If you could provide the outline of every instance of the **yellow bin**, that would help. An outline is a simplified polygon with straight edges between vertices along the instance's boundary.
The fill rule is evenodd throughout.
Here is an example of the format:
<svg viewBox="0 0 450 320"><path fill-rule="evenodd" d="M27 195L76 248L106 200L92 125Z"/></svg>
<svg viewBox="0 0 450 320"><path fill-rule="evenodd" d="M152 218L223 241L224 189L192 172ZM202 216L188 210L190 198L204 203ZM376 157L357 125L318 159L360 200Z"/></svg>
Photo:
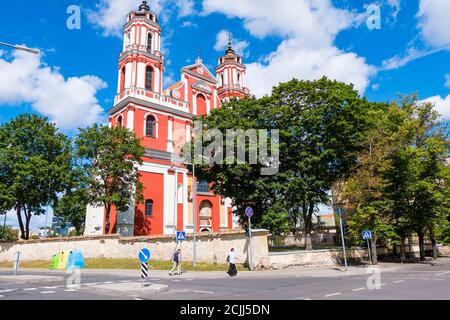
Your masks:
<svg viewBox="0 0 450 320"><path fill-rule="evenodd" d="M70 251L62 251L60 255L60 258L58 262L57 269L66 269L67 261L69 257L70 253Z"/></svg>

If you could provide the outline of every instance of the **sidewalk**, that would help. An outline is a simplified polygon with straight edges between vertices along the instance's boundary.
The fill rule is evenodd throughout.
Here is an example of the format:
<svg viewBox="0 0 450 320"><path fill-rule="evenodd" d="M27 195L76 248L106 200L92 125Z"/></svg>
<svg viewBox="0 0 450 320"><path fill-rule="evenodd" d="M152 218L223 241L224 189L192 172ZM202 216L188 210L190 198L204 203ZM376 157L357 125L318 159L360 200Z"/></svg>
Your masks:
<svg viewBox="0 0 450 320"><path fill-rule="evenodd" d="M306 267L290 268L278 270L250 271L243 271L239 272L239 277L244 278L253 278L266 277L270 278L285 277L340 277L360 275L366 275L368 266L349 266L348 271L344 272L344 267L335 266L337 267ZM167 270L149 270L149 279L154 278L175 278L209 279L224 278L226 271L187 271L180 276L176 275L170 277ZM126 277L135 277L140 275L140 270L128 269L83 269L81 273L94 275L96 274L125 276ZM29 273L39 273L43 272L54 275L66 275L66 270L53 270L45 269L23 268L18 273L24 272ZM405 267L405 265L388 263L381 263L376 266L384 271L395 271ZM12 271L8 268L0 268L0 271Z"/></svg>

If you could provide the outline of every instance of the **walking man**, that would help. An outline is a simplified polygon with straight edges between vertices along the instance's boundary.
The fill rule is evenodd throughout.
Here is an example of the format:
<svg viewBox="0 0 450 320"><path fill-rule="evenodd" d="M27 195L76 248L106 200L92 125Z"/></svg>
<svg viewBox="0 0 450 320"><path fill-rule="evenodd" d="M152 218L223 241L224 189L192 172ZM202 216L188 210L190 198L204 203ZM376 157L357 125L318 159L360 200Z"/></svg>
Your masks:
<svg viewBox="0 0 450 320"><path fill-rule="evenodd" d="M236 253L234 252L234 248L231 248L230 252L228 253L227 260L228 264L229 262L229 267L227 272L227 276L230 277L238 276L237 275L237 271L236 266L235 264L238 259L236 256Z"/></svg>
<svg viewBox="0 0 450 320"><path fill-rule="evenodd" d="M181 268L180 259L181 249L179 249L175 251L172 257L173 266L170 272L169 273L170 276L173 275L173 271L176 270L177 270L178 275L181 275Z"/></svg>

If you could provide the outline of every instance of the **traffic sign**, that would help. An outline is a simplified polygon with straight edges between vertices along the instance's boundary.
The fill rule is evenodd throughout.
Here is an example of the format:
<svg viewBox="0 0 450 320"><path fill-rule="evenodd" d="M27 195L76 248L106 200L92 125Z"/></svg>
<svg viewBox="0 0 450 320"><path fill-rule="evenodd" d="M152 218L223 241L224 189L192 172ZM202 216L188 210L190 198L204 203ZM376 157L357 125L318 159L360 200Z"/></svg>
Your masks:
<svg viewBox="0 0 450 320"><path fill-rule="evenodd" d="M185 241L186 239L186 235L185 231L177 231L176 240L179 241Z"/></svg>
<svg viewBox="0 0 450 320"><path fill-rule="evenodd" d="M372 238L372 232L369 230L365 230L362 232L362 236L364 240L371 240Z"/></svg>
<svg viewBox="0 0 450 320"><path fill-rule="evenodd" d="M151 256L150 252L147 248L143 248L139 251L138 256L138 257L141 263L147 263L149 261Z"/></svg>
<svg viewBox="0 0 450 320"><path fill-rule="evenodd" d="M253 216L253 209L251 207L247 207L245 210L245 212L249 219L250 218Z"/></svg>
<svg viewBox="0 0 450 320"><path fill-rule="evenodd" d="M338 209L337 207L337 212L338 216L342 218L344 214L344 209L340 207Z"/></svg>

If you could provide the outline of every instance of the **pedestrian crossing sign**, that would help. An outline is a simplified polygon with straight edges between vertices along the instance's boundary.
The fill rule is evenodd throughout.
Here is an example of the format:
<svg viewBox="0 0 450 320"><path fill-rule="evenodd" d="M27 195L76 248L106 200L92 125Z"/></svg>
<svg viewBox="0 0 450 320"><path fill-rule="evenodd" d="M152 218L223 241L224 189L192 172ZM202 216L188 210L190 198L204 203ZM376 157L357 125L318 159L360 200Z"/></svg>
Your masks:
<svg viewBox="0 0 450 320"><path fill-rule="evenodd" d="M185 241L186 239L186 235L185 231L177 231L176 238L177 241Z"/></svg>
<svg viewBox="0 0 450 320"><path fill-rule="evenodd" d="M371 240L372 238L372 232L369 230L365 230L362 232L362 236L364 240Z"/></svg>

